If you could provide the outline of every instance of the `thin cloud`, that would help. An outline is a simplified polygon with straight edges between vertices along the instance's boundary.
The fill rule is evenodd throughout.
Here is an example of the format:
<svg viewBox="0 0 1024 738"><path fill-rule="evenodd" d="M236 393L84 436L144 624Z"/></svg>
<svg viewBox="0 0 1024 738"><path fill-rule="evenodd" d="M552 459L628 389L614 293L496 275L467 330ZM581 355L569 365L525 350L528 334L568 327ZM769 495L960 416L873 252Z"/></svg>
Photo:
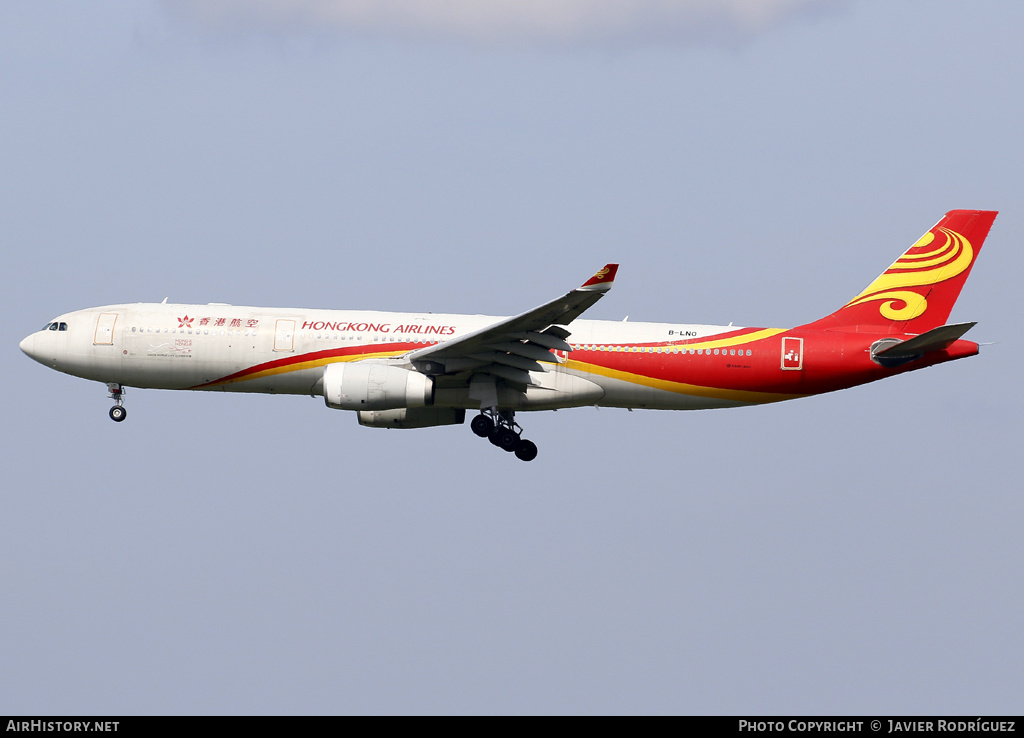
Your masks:
<svg viewBox="0 0 1024 738"><path fill-rule="evenodd" d="M311 29L351 33L406 37L445 37L477 42L562 42L633 39L638 37L687 38L706 29L728 29L742 33L752 33L796 12L836 5L839 0L180 0L168 6L203 23L217 27L256 27L294 31Z"/></svg>

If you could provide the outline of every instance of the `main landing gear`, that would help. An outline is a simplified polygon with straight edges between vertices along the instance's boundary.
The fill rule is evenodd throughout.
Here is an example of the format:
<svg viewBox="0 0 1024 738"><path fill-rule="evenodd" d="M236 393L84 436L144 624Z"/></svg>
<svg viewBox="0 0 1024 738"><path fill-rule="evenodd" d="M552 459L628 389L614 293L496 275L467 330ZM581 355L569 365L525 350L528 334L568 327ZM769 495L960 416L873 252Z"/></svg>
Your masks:
<svg viewBox="0 0 1024 738"><path fill-rule="evenodd" d="M532 461L538 454L537 446L531 441L521 438L522 429L514 420L514 412L510 410L503 410L492 409L482 411L480 415L476 416L471 423L471 429L478 436L488 438L492 444L508 452L514 452L518 459L525 461Z"/></svg>
<svg viewBox="0 0 1024 738"><path fill-rule="evenodd" d="M125 392L123 387L117 383L108 383L107 386L110 393L108 397L115 400L115 405L109 409L109 417L116 422L122 422L127 416L126 410L123 406L123 399Z"/></svg>

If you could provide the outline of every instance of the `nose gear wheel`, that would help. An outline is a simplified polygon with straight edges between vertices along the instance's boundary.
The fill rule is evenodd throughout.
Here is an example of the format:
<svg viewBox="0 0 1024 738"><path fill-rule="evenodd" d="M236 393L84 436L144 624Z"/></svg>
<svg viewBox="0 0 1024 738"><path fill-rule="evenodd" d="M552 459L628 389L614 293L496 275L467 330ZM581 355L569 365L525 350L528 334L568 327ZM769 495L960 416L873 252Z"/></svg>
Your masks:
<svg viewBox="0 0 1024 738"><path fill-rule="evenodd" d="M115 405L109 409L109 417L116 422L122 422L127 417L127 412L123 405L123 399L125 392L123 386L117 383L108 383L107 386L110 393L109 398L115 400Z"/></svg>

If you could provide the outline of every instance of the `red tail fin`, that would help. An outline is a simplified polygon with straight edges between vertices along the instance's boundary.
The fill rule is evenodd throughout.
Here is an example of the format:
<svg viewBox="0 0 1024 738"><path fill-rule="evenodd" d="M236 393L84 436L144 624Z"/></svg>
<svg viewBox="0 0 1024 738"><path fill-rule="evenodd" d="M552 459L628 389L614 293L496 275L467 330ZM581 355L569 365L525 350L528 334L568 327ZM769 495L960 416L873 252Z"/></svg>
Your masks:
<svg viewBox="0 0 1024 738"><path fill-rule="evenodd" d="M997 211L955 210L950 212L862 292L837 311L804 327L872 332L913 333L919 334L945 324L948 317L996 216Z"/></svg>

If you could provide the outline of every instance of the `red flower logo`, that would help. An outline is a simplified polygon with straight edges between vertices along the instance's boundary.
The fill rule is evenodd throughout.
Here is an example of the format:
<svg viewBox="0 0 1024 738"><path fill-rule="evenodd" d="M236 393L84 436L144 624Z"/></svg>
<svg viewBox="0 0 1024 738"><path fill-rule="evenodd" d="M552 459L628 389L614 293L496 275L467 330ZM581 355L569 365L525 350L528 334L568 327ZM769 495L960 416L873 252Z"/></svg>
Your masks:
<svg viewBox="0 0 1024 738"><path fill-rule="evenodd" d="M193 322L194 318L190 318L187 314L182 318L178 318L179 322L179 327L191 327Z"/></svg>

